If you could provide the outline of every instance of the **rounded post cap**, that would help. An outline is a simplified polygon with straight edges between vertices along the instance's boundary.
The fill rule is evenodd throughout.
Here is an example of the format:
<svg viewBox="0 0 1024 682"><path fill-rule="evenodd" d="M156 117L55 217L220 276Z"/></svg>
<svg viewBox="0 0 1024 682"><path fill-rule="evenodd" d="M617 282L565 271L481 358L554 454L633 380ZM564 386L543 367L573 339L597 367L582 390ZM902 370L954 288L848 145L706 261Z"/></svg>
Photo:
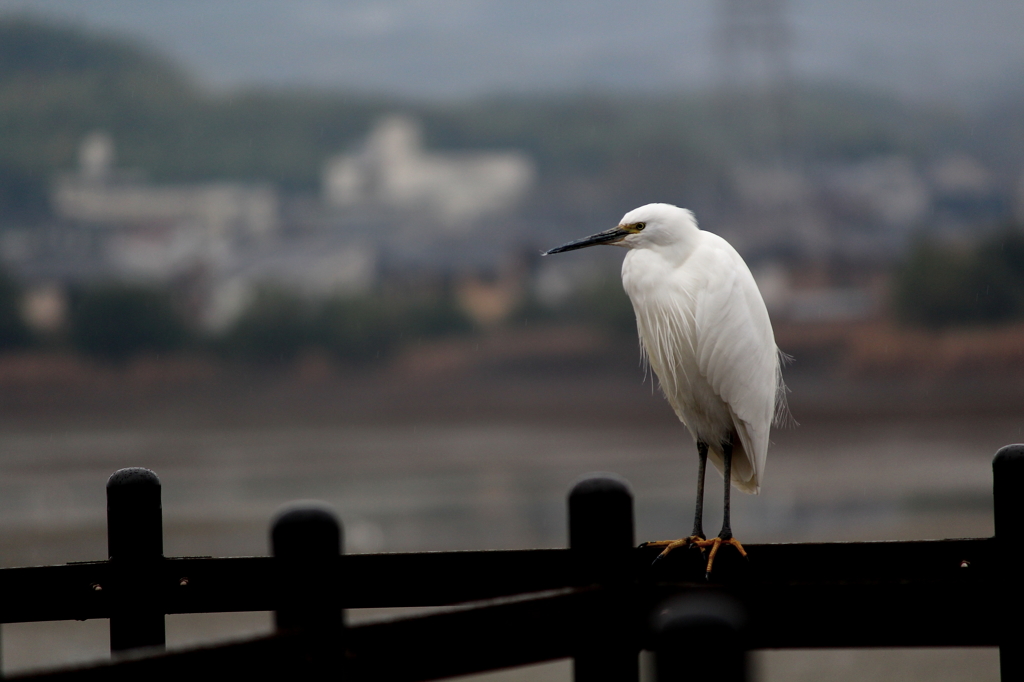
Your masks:
<svg viewBox="0 0 1024 682"><path fill-rule="evenodd" d="M570 492L570 500L579 496L600 495L622 495L632 498L632 492L628 481L617 474L608 472L593 472L580 477L573 485Z"/></svg>
<svg viewBox="0 0 1024 682"><path fill-rule="evenodd" d="M589 552L599 552L627 550L634 546L634 528L633 497L627 481L616 474L600 472L581 477L573 486L568 497L569 525L569 545L571 549Z"/></svg>
<svg viewBox="0 0 1024 682"><path fill-rule="evenodd" d="M120 469L116 471L110 476L106 485L107 489L124 487L127 486L134 487L151 486L160 487L161 483L156 473L151 470L140 467L129 467Z"/></svg>
<svg viewBox="0 0 1024 682"><path fill-rule="evenodd" d="M144 509L157 510L162 508L161 498L162 494L160 479L152 470L139 467L132 467L118 470L109 477L106 488L107 506L108 511L121 510L125 512Z"/></svg>
<svg viewBox="0 0 1024 682"><path fill-rule="evenodd" d="M746 617L742 605L735 599L725 594L712 592L678 594L660 604L652 613L651 622L658 680L715 679L724 682L739 682L747 679L745 631Z"/></svg>
<svg viewBox="0 0 1024 682"><path fill-rule="evenodd" d="M746 623L746 617L743 607L736 599L724 594L709 592L675 596L661 603L652 613L651 626L659 640L674 639L678 635L698 631L705 633L712 631L719 633L728 632L735 636L744 630Z"/></svg>
<svg viewBox="0 0 1024 682"><path fill-rule="evenodd" d="M294 502L283 507L276 513L272 522L271 537L271 548L274 556L300 557L322 557L339 555L341 550L341 523L333 507L320 501L307 500Z"/></svg>
<svg viewBox="0 0 1024 682"><path fill-rule="evenodd" d="M1003 447L998 450L993 459L993 468L999 468L1006 466L1024 466L1024 444L1011 444Z"/></svg>

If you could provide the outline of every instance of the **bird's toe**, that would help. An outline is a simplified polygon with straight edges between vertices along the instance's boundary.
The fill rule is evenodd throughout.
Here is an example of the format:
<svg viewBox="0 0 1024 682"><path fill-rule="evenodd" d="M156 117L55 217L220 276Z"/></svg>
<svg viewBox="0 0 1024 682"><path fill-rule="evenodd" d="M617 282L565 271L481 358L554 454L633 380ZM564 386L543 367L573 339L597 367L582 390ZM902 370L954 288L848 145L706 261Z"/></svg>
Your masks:
<svg viewBox="0 0 1024 682"><path fill-rule="evenodd" d="M747 554L742 545L739 541L732 537L725 539L717 537L710 540L704 540L696 543L702 550L709 549L706 571L706 578L710 579L712 572L715 558L722 546L726 545L734 547L744 559L748 558Z"/></svg>
<svg viewBox="0 0 1024 682"><path fill-rule="evenodd" d="M657 547L664 548L653 561L654 565L663 560L673 551L682 547L698 547L700 543L707 541L701 536L694 535L688 537L675 540L645 542L640 545L641 548L652 547Z"/></svg>

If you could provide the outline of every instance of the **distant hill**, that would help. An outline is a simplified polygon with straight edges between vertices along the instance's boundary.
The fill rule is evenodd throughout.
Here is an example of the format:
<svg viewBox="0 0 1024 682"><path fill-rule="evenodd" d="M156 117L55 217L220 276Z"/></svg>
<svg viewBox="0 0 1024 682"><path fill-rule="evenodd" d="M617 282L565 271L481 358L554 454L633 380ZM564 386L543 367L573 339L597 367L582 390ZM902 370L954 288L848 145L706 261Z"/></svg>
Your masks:
<svg viewBox="0 0 1024 682"><path fill-rule="evenodd" d="M48 186L55 172L75 166L78 141L91 130L106 129L115 139L118 166L145 170L153 180L178 182L217 179L269 181L286 190L316 191L324 159L360 140L378 115L399 109L423 119L428 145L440 148L520 148L536 159L542 178L533 209L559 221L559 211L612 213L652 198L694 205L695 196L712 196L734 160L765 153L766 140L760 105L753 101L745 117L723 117L719 103L703 95L660 96L597 94L506 96L448 103L406 101L313 90L253 90L214 94L203 89L180 68L158 54L123 37L98 35L73 26L46 24L35 18L0 18L0 222L46 215ZM785 144L808 160L851 159L893 153L921 156L980 144L991 131L953 110L904 104L892 97L837 88L809 88L795 93L785 123ZM1009 157L1005 145L987 145ZM1002 121L1016 120L1004 110Z"/></svg>
<svg viewBox="0 0 1024 682"><path fill-rule="evenodd" d="M98 128L120 130L146 128L156 115L171 106L176 108L195 99L195 93L184 74L163 58L123 39L91 35L77 28L44 24L31 18L0 18L0 198L0 213L34 213L44 210L47 184L55 170L73 165L77 143L86 132Z"/></svg>
<svg viewBox="0 0 1024 682"><path fill-rule="evenodd" d="M183 88L186 79L179 69L162 57L124 39L89 34L81 29L59 25L51 25L29 17L0 17L0 78L37 77L85 77L96 75L117 79L141 77L166 87Z"/></svg>
<svg viewBox="0 0 1024 682"><path fill-rule="evenodd" d="M652 0L640 3L576 0L542 3L490 2L390 2L302 0L231 3L184 0L162 2L131 0L2 0L0 14L23 8L53 17L72 17L93 27L114 27L158 44L208 82L231 88L287 84L441 100L510 92L540 94L588 89L601 92L670 94L715 86L727 68L717 52L728 15L740 20L743 5L748 5L746 32L772 22L761 13L777 9L785 26L792 77L798 82L830 83L896 93L919 102L949 102L979 108L1008 89L1020 90L1024 80L1023 3L1018 0L893 0L750 2ZM757 39L743 41L755 51Z"/></svg>
<svg viewBox="0 0 1024 682"><path fill-rule="evenodd" d="M296 93L240 93L231 97L213 96L201 90L182 70L161 56L126 39L92 34L76 27L45 24L30 18L0 18L0 217L42 215L46 210L48 185L54 173L75 166L78 142L89 132L100 128L111 133L116 143L118 166L144 169L154 180L179 181L225 178L268 180L290 187L312 186L317 180L322 159L365 130L380 105L352 104L337 96Z"/></svg>

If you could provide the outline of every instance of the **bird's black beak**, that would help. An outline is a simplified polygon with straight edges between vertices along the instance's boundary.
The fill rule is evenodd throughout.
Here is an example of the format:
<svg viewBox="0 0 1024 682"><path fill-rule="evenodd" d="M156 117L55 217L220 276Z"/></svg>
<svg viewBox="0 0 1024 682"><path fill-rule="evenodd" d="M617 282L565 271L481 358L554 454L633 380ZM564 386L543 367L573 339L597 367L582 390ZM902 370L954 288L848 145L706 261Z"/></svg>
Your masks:
<svg viewBox="0 0 1024 682"><path fill-rule="evenodd" d="M620 241L632 232L620 226L583 238L578 239L557 247L551 249L541 254L544 256L583 248L595 245L608 244L613 244Z"/></svg>

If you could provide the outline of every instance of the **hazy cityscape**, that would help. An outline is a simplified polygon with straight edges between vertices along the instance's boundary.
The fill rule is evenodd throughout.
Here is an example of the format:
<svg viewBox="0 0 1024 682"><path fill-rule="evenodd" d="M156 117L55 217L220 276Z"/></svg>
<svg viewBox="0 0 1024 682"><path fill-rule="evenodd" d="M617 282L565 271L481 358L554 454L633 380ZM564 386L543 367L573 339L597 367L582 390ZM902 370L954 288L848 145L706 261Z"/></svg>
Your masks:
<svg viewBox="0 0 1024 682"><path fill-rule="evenodd" d="M656 4L634 13L613 7L528 10L502 2L344 3L180 3L175 10L148 4L27 0L0 6L0 566L104 559L102 482L119 466L149 466L164 480L167 555L265 555L267 518L292 498L324 498L342 514L348 552L564 547L564 494L573 480L591 470L616 471L634 485L640 536L677 536L692 505L693 446L640 363L632 309L620 286L618 248L542 259L543 249L613 226L627 210L655 200L691 208L703 227L728 239L748 262L771 314L779 346L796 359L785 371L797 428L774 432L763 494L737 500L734 527L750 542L911 539L992 535L990 457L999 446L1022 440L1024 357L1024 46L1015 35L1023 15L1015 3L943 1L945 19L918 2L833 8L811 0ZM759 652L759 680L998 679L998 654L989 650ZM2 635L4 672L103 658L106 624L5 624ZM168 620L170 647L269 630L268 614ZM569 680L569 664L558 663L479 678ZM452 32L472 37L452 48Z"/></svg>

